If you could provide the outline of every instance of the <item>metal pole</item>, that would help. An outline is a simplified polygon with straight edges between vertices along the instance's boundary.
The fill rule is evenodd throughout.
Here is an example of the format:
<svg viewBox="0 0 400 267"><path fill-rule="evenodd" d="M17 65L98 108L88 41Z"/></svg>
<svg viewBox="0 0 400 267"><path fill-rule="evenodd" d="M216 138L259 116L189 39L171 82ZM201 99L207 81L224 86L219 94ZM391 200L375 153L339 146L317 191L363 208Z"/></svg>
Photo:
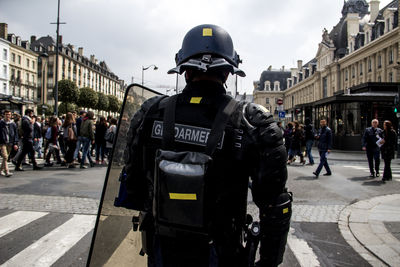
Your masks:
<svg viewBox="0 0 400 267"><path fill-rule="evenodd" d="M144 86L144 68L142 65L142 86Z"/></svg>
<svg viewBox="0 0 400 267"><path fill-rule="evenodd" d="M396 114L398 122L397 137L398 138L397 143L398 147L397 145L397 158L400 158L400 117L398 116L400 113L399 109L398 111L397 109L397 114ZM400 97L400 84L398 87L398 97ZM396 106L398 109L400 106L398 103Z"/></svg>
<svg viewBox="0 0 400 267"><path fill-rule="evenodd" d="M58 6L57 25L57 31L56 52L56 61L55 80L55 87L54 96L55 100L54 109L54 115L58 116L58 74L59 48L59 27L60 21L59 23L60 4L60 0L58 0Z"/></svg>
<svg viewBox="0 0 400 267"><path fill-rule="evenodd" d="M176 88L175 91L177 95L178 93L178 72L176 75Z"/></svg>

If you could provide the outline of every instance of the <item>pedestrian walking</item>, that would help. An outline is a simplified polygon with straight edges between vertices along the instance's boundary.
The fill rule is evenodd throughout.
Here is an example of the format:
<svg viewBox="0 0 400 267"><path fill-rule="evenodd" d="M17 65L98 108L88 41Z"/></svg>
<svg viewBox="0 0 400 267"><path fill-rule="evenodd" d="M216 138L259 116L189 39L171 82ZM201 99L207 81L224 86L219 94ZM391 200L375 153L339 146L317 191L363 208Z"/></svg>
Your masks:
<svg viewBox="0 0 400 267"><path fill-rule="evenodd" d="M10 153L12 150L17 151L18 149L18 141L17 126L11 119L11 110L4 110L4 118L0 122L0 143L1 155L3 159L0 170L1 170L1 175L9 177L13 174L9 170L7 161Z"/></svg>
<svg viewBox="0 0 400 267"><path fill-rule="evenodd" d="M380 173L379 174L380 158L380 149L378 145L377 146L377 142L382 136L382 129L378 127L379 122L376 118L371 121L371 127L368 127L365 131L362 138L362 150L366 151L370 172L370 178L379 177ZM376 168L374 172L374 167ZM375 160L375 167L374 165Z"/></svg>
<svg viewBox="0 0 400 267"><path fill-rule="evenodd" d="M83 149L82 156L80 164L80 168L88 168L84 165L85 161L86 157L87 157L91 167L93 167L94 163L91 157L90 152L90 145L95 143L94 142L94 126L93 124L94 114L92 111L88 111L85 118L83 118L83 122L81 123L80 132L81 138L83 145Z"/></svg>
<svg viewBox="0 0 400 267"><path fill-rule="evenodd" d="M33 145L34 143L34 151L38 153L38 155L37 153L38 158L42 158L42 146L43 142L42 133L42 128L41 117L35 116L34 131L33 136L34 140Z"/></svg>
<svg viewBox="0 0 400 267"><path fill-rule="evenodd" d="M65 120L63 124L64 142L66 151L65 158L66 163L68 166L68 168L73 168L76 166L73 164L74 158L74 153L76 148L77 140L77 132L75 124L75 119L73 114L71 113L67 113Z"/></svg>
<svg viewBox="0 0 400 267"><path fill-rule="evenodd" d="M291 122L289 122L286 127L285 131L284 132L284 138L286 151L288 156L291 154L291 149L293 137L293 123Z"/></svg>
<svg viewBox="0 0 400 267"><path fill-rule="evenodd" d="M105 117L100 117L100 122L96 123L95 130L95 148L96 164L100 164L100 159L102 164L105 164L104 157L105 159L105 155L106 143L105 136L107 129L107 122Z"/></svg>
<svg viewBox="0 0 400 267"><path fill-rule="evenodd" d="M327 122L325 118L320 120L320 125L321 127L316 138L318 141L318 147L320 158L320 162L316 170L317 171L313 172L317 179L319 175L323 167L324 167L326 171L325 176L330 176L332 173L329 166L327 156L328 158L328 154L331 152L332 146L332 133L331 129L327 126Z"/></svg>
<svg viewBox="0 0 400 267"><path fill-rule="evenodd" d="M314 143L315 137L315 130L313 126L311 125L311 121L310 119L306 119L305 122L305 128L304 126L305 134L305 140L306 150L306 154L308 157L309 161L308 165L314 165L314 160L312 154L312 148Z"/></svg>
<svg viewBox="0 0 400 267"><path fill-rule="evenodd" d="M48 151L46 157L46 162L44 166L49 167L53 166L53 162L50 162L51 157L52 155L56 158L57 164L61 164L62 162L60 156L60 148L58 143L59 129L58 125L59 121L58 117L53 116L55 117L51 117L49 123L49 127L46 133L46 137L48 140Z"/></svg>
<svg viewBox="0 0 400 267"><path fill-rule="evenodd" d="M33 170L39 170L42 168L38 166L37 167L37 163L35 159L35 152L33 146L33 126L34 122L33 115L33 110L29 109L25 109L25 114L22 119L20 129L17 131L20 131L22 136L22 149L21 151L12 162L16 165L15 171L23 171L21 164L26 155L30 156L33 166Z"/></svg>
<svg viewBox="0 0 400 267"><path fill-rule="evenodd" d="M384 168L382 181L384 182L390 180L392 180L391 161L394 157L397 137L395 130L393 128L392 124L389 120L385 120L387 121L384 121L384 126L383 137L380 143L378 144L382 144L381 149L380 147L381 151L382 158L384 161Z"/></svg>
<svg viewBox="0 0 400 267"><path fill-rule="evenodd" d="M116 128L117 120L118 119L112 118L111 118L109 122L110 122L110 126L107 130L106 135L105 133L106 147L107 155L111 155L114 141L115 137L116 139L116 134L117 126Z"/></svg>
<svg viewBox="0 0 400 267"><path fill-rule="evenodd" d="M293 138L291 143L291 147L289 156L288 163L289 164L293 163L296 160L296 156L300 156L300 161L304 166L305 162L304 157L302 150L302 144L304 140L304 133L300 126L300 125L296 120L294 123L293 136Z"/></svg>
<svg viewBox="0 0 400 267"><path fill-rule="evenodd" d="M79 113L79 117L80 118L76 119L76 126L78 139L76 147L74 154L74 160L77 160L79 163L81 158L79 153L83 144L82 137L81 139L80 132L80 128L84 117L85 119L86 115L87 112L83 110L82 109Z"/></svg>

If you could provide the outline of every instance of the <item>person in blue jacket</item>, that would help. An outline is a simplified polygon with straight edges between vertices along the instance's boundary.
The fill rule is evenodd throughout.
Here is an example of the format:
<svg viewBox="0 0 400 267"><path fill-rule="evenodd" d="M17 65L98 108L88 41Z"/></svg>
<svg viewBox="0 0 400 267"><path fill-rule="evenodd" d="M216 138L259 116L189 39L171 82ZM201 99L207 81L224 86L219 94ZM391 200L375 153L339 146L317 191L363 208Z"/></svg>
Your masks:
<svg viewBox="0 0 400 267"><path fill-rule="evenodd" d="M313 172L317 179L319 175L323 167L324 167L326 171L325 176L329 176L332 175L327 159L328 154L331 152L332 146L332 133L331 129L327 126L327 122L325 118L320 120L320 125L321 127L316 138L318 141L318 147L320 158L320 162L316 170L317 171Z"/></svg>

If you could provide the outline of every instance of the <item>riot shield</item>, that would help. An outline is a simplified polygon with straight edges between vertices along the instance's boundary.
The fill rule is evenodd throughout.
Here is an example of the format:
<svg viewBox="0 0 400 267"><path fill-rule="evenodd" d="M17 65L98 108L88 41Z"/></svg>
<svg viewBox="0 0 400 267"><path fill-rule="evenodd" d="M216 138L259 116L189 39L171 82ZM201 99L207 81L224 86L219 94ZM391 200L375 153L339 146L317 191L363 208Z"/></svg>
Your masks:
<svg viewBox="0 0 400 267"><path fill-rule="evenodd" d="M137 211L114 206L115 199L118 195L120 184L119 177L124 164L124 155L127 142L127 134L130 124L131 119L134 114L146 100L161 94L157 92L137 84L130 84L126 91L119 119L116 136L111 154L103 188L100 204L87 264L89 266L134 266L136 267L147 266L147 258L139 255L141 248L141 237L139 231L133 231L132 217L139 215Z"/></svg>

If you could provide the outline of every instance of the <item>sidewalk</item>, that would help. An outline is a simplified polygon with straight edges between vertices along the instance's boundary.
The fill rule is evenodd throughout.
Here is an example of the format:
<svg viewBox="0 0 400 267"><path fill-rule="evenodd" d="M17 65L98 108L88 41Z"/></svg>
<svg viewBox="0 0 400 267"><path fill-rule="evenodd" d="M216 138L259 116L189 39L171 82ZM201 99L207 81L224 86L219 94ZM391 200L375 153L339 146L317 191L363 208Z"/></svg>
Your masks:
<svg viewBox="0 0 400 267"><path fill-rule="evenodd" d="M341 233L344 238L357 252L373 266L400 266L400 242L397 231L392 233L391 226L389 230L386 224L390 222L395 228L399 228L400 224L400 194L384 195L366 200L360 201L347 207L341 211L338 223Z"/></svg>

